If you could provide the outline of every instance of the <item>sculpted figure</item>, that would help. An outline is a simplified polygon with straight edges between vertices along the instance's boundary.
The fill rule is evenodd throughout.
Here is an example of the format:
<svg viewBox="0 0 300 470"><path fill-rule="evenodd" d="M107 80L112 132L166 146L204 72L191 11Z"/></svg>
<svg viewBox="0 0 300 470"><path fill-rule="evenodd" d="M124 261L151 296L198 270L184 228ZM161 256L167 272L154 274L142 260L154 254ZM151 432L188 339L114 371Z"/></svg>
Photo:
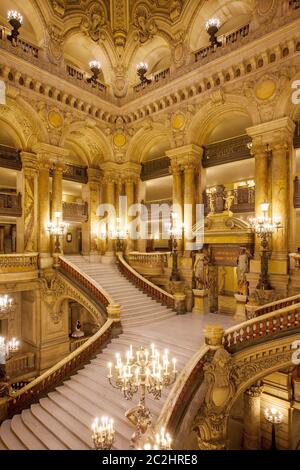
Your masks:
<svg viewBox="0 0 300 470"><path fill-rule="evenodd" d="M230 190L225 193L224 198L223 198L225 202L224 209L230 212L232 206L234 202L235 196L234 197L234 192Z"/></svg>
<svg viewBox="0 0 300 470"><path fill-rule="evenodd" d="M249 264L251 256L250 252L245 248L241 248L240 254L238 258L237 273L238 290L239 292L238 293L242 295L247 295L248 289L248 283L246 277L246 275L249 271Z"/></svg>
<svg viewBox="0 0 300 470"><path fill-rule="evenodd" d="M199 255L194 267L194 273L195 285L196 289L201 290L210 288L209 287L209 270L210 258L208 250L204 248L202 253Z"/></svg>

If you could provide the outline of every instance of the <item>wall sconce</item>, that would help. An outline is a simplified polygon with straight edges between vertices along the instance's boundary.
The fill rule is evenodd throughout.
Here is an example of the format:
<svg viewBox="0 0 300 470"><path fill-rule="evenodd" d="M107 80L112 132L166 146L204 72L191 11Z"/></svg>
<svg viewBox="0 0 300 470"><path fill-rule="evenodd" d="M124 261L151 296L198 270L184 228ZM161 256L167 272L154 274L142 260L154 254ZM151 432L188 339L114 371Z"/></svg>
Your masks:
<svg viewBox="0 0 300 470"><path fill-rule="evenodd" d="M87 80L88 83L93 83L91 84L96 85L101 69L101 64L99 61L95 60L94 60L89 63L89 65L90 69L93 75L89 78Z"/></svg>
<svg viewBox="0 0 300 470"><path fill-rule="evenodd" d="M139 62L141 63L137 64L137 73L139 77L142 84L146 84L146 85L151 83L151 80L146 77L146 74L148 70L148 64L145 62Z"/></svg>
<svg viewBox="0 0 300 470"><path fill-rule="evenodd" d="M211 45L213 48L221 46L221 43L218 41L217 36L216 36L220 28L221 24L219 19L217 18L210 18L206 23L206 31L209 33Z"/></svg>
<svg viewBox="0 0 300 470"><path fill-rule="evenodd" d="M20 33L19 34L19 29L20 29L23 23L23 16L18 12L14 10L9 10L8 13L7 18L9 22L13 29L12 28L11 34L7 37L12 43L17 41L17 39Z"/></svg>

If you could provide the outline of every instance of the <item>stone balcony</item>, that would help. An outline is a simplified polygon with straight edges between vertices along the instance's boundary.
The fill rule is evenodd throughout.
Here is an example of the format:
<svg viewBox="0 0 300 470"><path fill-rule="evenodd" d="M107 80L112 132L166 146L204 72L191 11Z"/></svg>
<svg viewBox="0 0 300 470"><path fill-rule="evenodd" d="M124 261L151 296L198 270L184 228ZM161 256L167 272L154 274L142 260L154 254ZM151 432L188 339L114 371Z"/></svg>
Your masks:
<svg viewBox="0 0 300 470"><path fill-rule="evenodd" d="M63 202L63 217L64 221L69 222L80 222L82 223L87 222L88 218L88 203L71 203Z"/></svg>
<svg viewBox="0 0 300 470"><path fill-rule="evenodd" d="M0 193L0 216L22 217L22 197L20 193L16 194L10 193Z"/></svg>
<svg viewBox="0 0 300 470"><path fill-rule="evenodd" d="M24 253L22 254L4 254L0 255L0 283L26 281L37 279L39 274L38 267L38 253Z"/></svg>

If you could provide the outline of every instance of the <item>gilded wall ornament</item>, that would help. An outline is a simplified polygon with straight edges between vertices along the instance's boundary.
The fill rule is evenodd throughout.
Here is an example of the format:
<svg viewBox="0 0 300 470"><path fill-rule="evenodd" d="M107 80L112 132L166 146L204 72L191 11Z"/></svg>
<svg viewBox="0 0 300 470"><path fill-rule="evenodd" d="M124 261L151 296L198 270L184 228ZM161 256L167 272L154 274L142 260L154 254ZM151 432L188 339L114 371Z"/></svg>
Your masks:
<svg viewBox="0 0 300 470"><path fill-rule="evenodd" d="M50 25L48 28L48 37L46 40L46 44L47 54L50 62L57 65L60 64L63 58L63 45L64 41L63 36L60 30L54 25Z"/></svg>
<svg viewBox="0 0 300 470"><path fill-rule="evenodd" d="M104 29L107 24L105 10L103 6L100 2L94 2L90 7L87 13L87 17L84 18L80 26L81 30L93 40L93 41L98 42L105 37L103 33Z"/></svg>
<svg viewBox="0 0 300 470"><path fill-rule="evenodd" d="M156 24L154 20L145 6L139 6L136 10L134 14L134 25L136 29L135 39L139 41L141 45L145 43L154 37L157 33L158 29Z"/></svg>

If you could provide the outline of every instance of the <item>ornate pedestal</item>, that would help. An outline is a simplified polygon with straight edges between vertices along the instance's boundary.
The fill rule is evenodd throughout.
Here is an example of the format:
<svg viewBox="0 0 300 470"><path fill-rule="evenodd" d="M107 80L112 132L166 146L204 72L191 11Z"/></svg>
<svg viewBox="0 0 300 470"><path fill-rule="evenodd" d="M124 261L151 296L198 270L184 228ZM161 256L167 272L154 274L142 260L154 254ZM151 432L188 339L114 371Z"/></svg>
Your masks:
<svg viewBox="0 0 300 470"><path fill-rule="evenodd" d="M242 322L246 321L246 307L247 297L246 295L236 294L234 296L236 300L236 312L234 316L234 320L239 321L237 322Z"/></svg>
<svg viewBox="0 0 300 470"><path fill-rule="evenodd" d="M192 311L194 313L198 314L202 314L204 315L209 313L209 307L208 290L206 289L201 290L197 289L193 289L194 299L194 307Z"/></svg>
<svg viewBox="0 0 300 470"><path fill-rule="evenodd" d="M183 293L174 293L175 305L175 307L177 314L181 315L186 313L186 304L185 306L186 295Z"/></svg>

